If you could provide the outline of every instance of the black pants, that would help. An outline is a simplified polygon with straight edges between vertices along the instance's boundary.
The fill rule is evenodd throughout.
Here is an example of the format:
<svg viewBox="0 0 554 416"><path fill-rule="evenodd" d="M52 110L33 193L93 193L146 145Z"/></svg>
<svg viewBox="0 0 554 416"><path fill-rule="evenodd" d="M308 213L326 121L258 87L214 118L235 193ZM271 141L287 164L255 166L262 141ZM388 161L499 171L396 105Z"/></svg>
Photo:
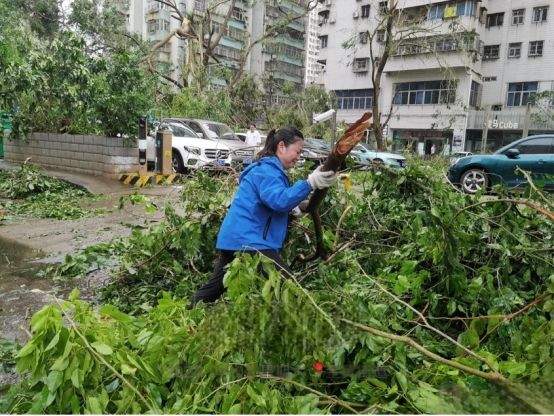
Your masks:
<svg viewBox="0 0 554 416"><path fill-rule="evenodd" d="M200 287L194 295L192 301L192 306L200 301L207 303L216 301L225 292L225 288L223 284L223 280L225 273L225 267L234 259L236 254L243 253L240 251L219 250L212 276L204 285ZM276 268L282 272L287 278L293 274L281 257L279 252L275 250L261 250L260 253L276 262Z"/></svg>

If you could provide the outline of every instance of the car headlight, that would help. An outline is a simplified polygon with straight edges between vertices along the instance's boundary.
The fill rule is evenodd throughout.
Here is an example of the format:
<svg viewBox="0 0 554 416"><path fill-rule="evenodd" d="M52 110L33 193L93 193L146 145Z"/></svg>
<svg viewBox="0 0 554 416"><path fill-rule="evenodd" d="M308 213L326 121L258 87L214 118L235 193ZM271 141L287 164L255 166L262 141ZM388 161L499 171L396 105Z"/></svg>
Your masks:
<svg viewBox="0 0 554 416"><path fill-rule="evenodd" d="M184 146L184 150L190 153L196 154L197 155L201 155L201 149L196 147L186 146Z"/></svg>

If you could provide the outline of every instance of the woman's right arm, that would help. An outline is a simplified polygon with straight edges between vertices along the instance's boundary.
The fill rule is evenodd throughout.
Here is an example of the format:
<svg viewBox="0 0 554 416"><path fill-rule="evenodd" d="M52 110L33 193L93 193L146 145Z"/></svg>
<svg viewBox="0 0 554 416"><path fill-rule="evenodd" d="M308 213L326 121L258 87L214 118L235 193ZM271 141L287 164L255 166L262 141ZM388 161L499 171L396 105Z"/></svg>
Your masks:
<svg viewBox="0 0 554 416"><path fill-rule="evenodd" d="M281 178L273 177L264 177L258 184L259 194L263 203L271 209L278 212L289 212L308 196L312 189L307 180L302 180L298 181L292 186L287 186Z"/></svg>

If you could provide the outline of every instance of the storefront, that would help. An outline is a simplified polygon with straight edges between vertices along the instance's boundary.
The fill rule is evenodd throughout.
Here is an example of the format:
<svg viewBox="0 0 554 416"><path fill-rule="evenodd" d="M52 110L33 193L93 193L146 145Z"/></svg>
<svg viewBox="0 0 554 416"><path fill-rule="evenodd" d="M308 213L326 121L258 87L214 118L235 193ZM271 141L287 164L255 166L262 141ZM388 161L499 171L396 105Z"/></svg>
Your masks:
<svg viewBox="0 0 554 416"><path fill-rule="evenodd" d="M393 151L400 152L407 150L415 154L422 156L427 156L451 152L453 134L453 130L421 130L397 129L392 131L393 145Z"/></svg>

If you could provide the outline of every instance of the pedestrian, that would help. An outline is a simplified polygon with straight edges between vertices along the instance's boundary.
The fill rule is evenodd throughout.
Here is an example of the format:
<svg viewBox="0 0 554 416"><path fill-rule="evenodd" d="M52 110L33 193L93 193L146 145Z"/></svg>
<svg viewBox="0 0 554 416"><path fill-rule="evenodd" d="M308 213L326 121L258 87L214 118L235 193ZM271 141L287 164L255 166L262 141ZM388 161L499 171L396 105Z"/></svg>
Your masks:
<svg viewBox="0 0 554 416"><path fill-rule="evenodd" d="M240 176L239 185L227 214L219 230L216 246L218 252L213 273L209 281L199 288L193 297L192 304L202 301L212 302L218 299L225 291L223 283L225 268L239 252L259 252L273 260L285 275L292 273L281 257L280 253L286 236L290 211L298 211L298 205L307 198L312 190L326 188L336 183L336 173L332 171L322 172L320 167L314 170L306 180L299 180L291 186L286 171L296 164L301 154L304 142L303 134L293 126L274 130L268 134L265 144L256 161L246 168Z"/></svg>
<svg viewBox="0 0 554 416"><path fill-rule="evenodd" d="M261 143L261 136L254 123L251 123L249 129L246 134L245 143L248 146L259 146Z"/></svg>

